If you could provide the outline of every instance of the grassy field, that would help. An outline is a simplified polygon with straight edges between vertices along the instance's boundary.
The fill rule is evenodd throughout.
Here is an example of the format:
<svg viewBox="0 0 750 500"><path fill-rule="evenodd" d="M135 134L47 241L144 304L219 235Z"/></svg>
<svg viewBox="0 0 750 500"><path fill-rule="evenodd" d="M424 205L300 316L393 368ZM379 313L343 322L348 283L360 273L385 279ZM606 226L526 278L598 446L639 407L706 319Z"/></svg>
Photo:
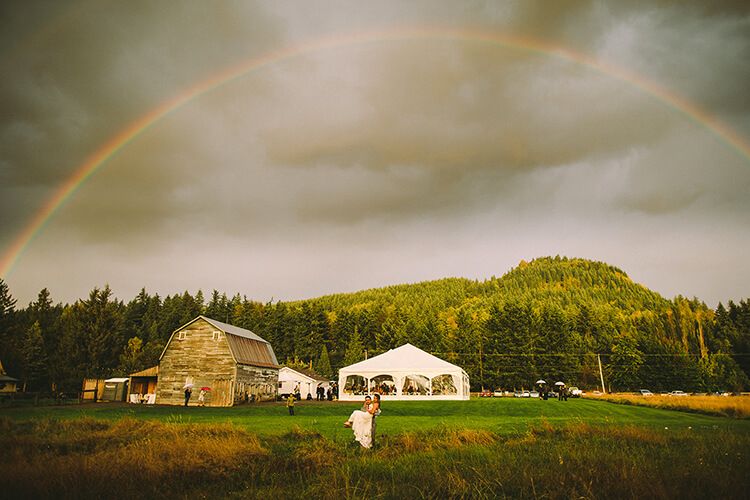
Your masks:
<svg viewBox="0 0 750 500"><path fill-rule="evenodd" d="M750 418L750 397L746 396L733 397L717 396L689 396L685 397L655 396L644 397L639 395L624 394L595 396L594 398L616 403L691 412L735 418L744 419Z"/></svg>
<svg viewBox="0 0 750 500"><path fill-rule="evenodd" d="M745 498L750 488L750 420L578 399L564 402L514 398L495 398L456 402L385 402L378 424L378 440L374 450L360 449L342 423L358 404L298 404L293 418L283 405L254 405L223 409L215 408L94 405L77 407L10 409L0 411L0 444L2 448L0 488L6 498L327 498L335 499L359 497L395 498Z"/></svg>
<svg viewBox="0 0 750 500"><path fill-rule="evenodd" d="M473 398L469 401L422 402L401 401L383 402L383 415L379 419L379 432L384 435L416 431L425 431L445 427L486 430L501 435L522 432L531 425L550 424L554 426L580 422L597 426L629 424L653 428L712 430L719 428L741 432L750 432L750 419L730 419L693 412L685 413L647 407L635 408L594 399L571 399L566 402L516 398ZM294 428L315 432L332 439L348 439L352 431L343 428L342 424L353 410L359 408L360 404L340 402L332 403L297 402L295 417L289 416L283 402L226 408L137 405L113 405L104 403L74 406L7 409L0 412L13 420L70 419L82 417L111 420L130 418L168 423L194 423L231 424L261 436L285 433Z"/></svg>

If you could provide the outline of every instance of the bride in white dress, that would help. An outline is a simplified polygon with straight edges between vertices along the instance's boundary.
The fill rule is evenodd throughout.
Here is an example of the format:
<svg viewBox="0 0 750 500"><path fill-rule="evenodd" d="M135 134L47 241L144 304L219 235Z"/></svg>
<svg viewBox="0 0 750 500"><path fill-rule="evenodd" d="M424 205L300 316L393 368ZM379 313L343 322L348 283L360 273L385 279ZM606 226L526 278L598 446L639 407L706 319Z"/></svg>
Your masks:
<svg viewBox="0 0 750 500"><path fill-rule="evenodd" d="M354 433L355 440L359 442L364 448L371 448L372 443L373 418L379 413L380 405L380 399L379 394L375 394L375 403L368 395L365 399L365 403L360 410L355 410L344 424L345 427L351 427Z"/></svg>

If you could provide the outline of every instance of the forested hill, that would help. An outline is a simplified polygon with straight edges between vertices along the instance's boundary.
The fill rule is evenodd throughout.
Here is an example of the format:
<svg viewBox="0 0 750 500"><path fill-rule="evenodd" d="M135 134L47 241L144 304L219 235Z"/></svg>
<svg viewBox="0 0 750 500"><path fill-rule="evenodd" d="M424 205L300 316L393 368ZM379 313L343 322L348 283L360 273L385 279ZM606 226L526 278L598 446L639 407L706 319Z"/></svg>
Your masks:
<svg viewBox="0 0 750 500"><path fill-rule="evenodd" d="M330 309L362 307L367 304L388 303L401 309L416 306L428 310L467 307L486 306L511 299L557 303L562 306L584 303L594 305L614 304L626 311L663 309L669 307L670 301L640 285L632 282L622 270L600 262L562 257L547 257L534 260L530 263L523 262L500 278L493 278L481 282L458 278L450 278L413 284L398 285L346 294L333 295L289 304L300 305L304 302L312 302Z"/></svg>
<svg viewBox="0 0 750 500"><path fill-rule="evenodd" d="M311 365L322 375L333 378L339 368L408 342L463 367L470 375L473 388L529 388L538 378L553 379L590 389L600 385L599 359L603 364L606 388L625 389L741 390L747 387L750 368L750 301L720 305L714 311L697 299L676 298L669 300L630 280L624 271L604 263L563 257L544 257L520 264L502 277L479 281L455 278L386 287L293 302L261 303L215 291L206 304L200 291L193 297L187 292L162 299L143 291L127 304L112 298L109 288L93 290L89 298L68 306L53 305L46 288L27 309L4 313L0 357L8 373L38 385L75 386L83 376L123 375L154 365L171 332L200 314L251 330L270 341L281 363Z"/></svg>
<svg viewBox="0 0 750 500"><path fill-rule="evenodd" d="M334 369L362 358L365 349L370 356L408 342L464 367L471 376L473 387L529 387L538 378L552 378L587 387L600 385L599 358L606 369L605 383L619 389L688 387L697 390L744 387L747 381L748 360L750 329L748 303L730 304L729 312L721 306L716 313L698 300L679 297L669 300L630 280L624 271L604 263L580 259L546 257L522 263L501 277L480 282L454 278L340 294L286 304L285 313L298 317L297 336L289 337L291 329L277 330L260 323L255 328L274 341L283 356L305 360L321 357L314 350L323 343Z"/></svg>

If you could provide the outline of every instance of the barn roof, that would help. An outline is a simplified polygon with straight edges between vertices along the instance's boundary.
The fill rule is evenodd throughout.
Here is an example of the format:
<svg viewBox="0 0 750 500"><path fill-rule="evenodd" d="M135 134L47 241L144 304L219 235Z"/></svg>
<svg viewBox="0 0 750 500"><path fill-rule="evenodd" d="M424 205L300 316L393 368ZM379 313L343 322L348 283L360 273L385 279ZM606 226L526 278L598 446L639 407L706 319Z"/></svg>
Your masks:
<svg viewBox="0 0 750 500"><path fill-rule="evenodd" d="M329 380L321 376L310 370L302 368L297 368L285 367L281 369L283 370L292 371L305 376L319 383L328 382Z"/></svg>
<svg viewBox="0 0 750 500"><path fill-rule="evenodd" d="M203 316L198 317L207 321L219 329L226 333L245 338L265 343L269 343L260 337L251 331L232 325L228 324Z"/></svg>
<svg viewBox="0 0 750 500"><path fill-rule="evenodd" d="M274 351L270 343L254 333L248 330L203 316L195 319L203 319L225 333L228 344L236 362L246 364L263 367L275 368L279 367Z"/></svg>
<svg viewBox="0 0 750 500"><path fill-rule="evenodd" d="M157 377L158 375L158 365L135 373L130 374L130 377Z"/></svg>
<svg viewBox="0 0 750 500"><path fill-rule="evenodd" d="M279 369L278 362L271 344L254 333L248 330L221 322L204 316L199 316L174 331L162 353L162 357L168 348L175 334L193 323L200 320L207 322L215 328L223 332L232 355L236 363Z"/></svg>

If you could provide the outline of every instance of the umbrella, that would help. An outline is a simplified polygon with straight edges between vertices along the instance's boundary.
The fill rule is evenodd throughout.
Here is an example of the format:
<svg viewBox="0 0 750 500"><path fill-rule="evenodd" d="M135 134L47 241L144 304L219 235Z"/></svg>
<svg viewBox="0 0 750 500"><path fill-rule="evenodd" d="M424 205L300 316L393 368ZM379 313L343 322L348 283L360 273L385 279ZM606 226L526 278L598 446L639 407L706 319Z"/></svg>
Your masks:
<svg viewBox="0 0 750 500"><path fill-rule="evenodd" d="M184 385L182 389L191 388L195 385L191 383Z"/></svg>
<svg viewBox="0 0 750 500"><path fill-rule="evenodd" d="M554 384L557 386L563 386L566 384L563 382L559 381Z"/></svg>
<svg viewBox="0 0 750 500"><path fill-rule="evenodd" d="M212 389L209 387L202 387L201 389L205 391L209 391Z"/></svg>
<svg viewBox="0 0 750 500"><path fill-rule="evenodd" d="M536 383L537 384L546 384L546 381L539 379L541 380L537 380Z"/></svg>

